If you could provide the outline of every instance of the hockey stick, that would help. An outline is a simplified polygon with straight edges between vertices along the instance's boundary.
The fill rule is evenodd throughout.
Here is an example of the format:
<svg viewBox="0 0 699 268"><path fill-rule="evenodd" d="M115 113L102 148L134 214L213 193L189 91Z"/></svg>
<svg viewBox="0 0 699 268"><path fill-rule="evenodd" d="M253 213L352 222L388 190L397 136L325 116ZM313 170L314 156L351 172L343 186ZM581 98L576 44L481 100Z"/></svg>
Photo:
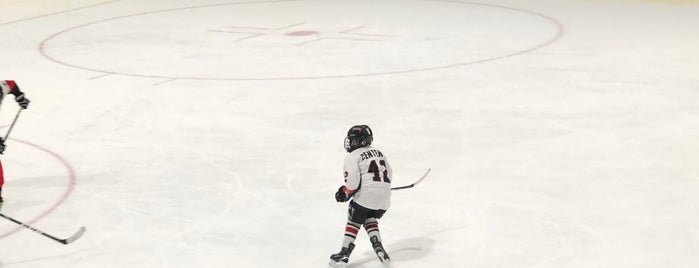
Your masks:
<svg viewBox="0 0 699 268"><path fill-rule="evenodd" d="M411 188L415 186L423 180L424 180L427 175L428 175L431 170L431 168L429 168L423 176L415 182L409 185L404 186L396 187L391 188L391 190L398 190Z"/></svg>
<svg viewBox="0 0 699 268"><path fill-rule="evenodd" d="M10 133L14 126L20 114L23 109L24 108L20 108L17 113L12 122L6 134L3 139L3 141L7 141L7 137L8 138Z"/></svg>
<svg viewBox="0 0 699 268"><path fill-rule="evenodd" d="M2 217L11 221L21 226L40 234L49 238L53 240L66 245L71 243L78 239L85 233L86 229L84 226L79 229L76 233L69 237L65 239L60 239L46 233L33 227L12 218L1 213L0 212L0 217Z"/></svg>

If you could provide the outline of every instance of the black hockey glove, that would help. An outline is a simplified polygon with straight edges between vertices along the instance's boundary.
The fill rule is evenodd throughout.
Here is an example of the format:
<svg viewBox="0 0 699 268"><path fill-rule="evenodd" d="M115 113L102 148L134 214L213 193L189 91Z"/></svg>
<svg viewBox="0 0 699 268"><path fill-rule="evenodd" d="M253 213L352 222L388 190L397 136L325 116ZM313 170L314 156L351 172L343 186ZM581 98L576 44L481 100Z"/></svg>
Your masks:
<svg viewBox="0 0 699 268"><path fill-rule="evenodd" d="M15 97L15 99L19 105L20 106L24 109L27 109L28 105L30 101L30 100L25 97L24 94L25 93L21 93Z"/></svg>
<svg viewBox="0 0 699 268"><path fill-rule="evenodd" d="M4 151L6 146L5 145L3 138L0 137L0 154L3 154Z"/></svg>
<svg viewBox="0 0 699 268"><path fill-rule="evenodd" d="M335 198L337 202L345 202L349 201L350 197L349 195L348 197L344 190L345 186L341 186L335 194Z"/></svg>

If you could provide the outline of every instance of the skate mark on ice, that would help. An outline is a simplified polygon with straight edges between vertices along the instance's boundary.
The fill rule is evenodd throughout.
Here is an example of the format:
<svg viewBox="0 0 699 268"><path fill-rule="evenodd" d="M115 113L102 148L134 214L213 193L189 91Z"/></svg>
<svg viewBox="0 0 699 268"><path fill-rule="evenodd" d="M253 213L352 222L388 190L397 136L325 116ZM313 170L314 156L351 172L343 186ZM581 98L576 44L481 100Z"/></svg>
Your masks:
<svg viewBox="0 0 699 268"><path fill-rule="evenodd" d="M0 26L5 25L11 24L19 22L31 20L50 16L65 13L82 9L86 9L88 8L111 3L120 1L122 0L111 0L113 1L108 1L80 7L58 11L51 13L43 14L25 18L15 20L6 22L0 22Z"/></svg>
<svg viewBox="0 0 699 268"><path fill-rule="evenodd" d="M167 79L163 81L157 82L152 84L152 86L157 86L170 82L177 80L176 78L170 78L172 79Z"/></svg>
<svg viewBox="0 0 699 268"><path fill-rule="evenodd" d="M436 243L436 240L424 237L415 237L413 238L403 239L385 246L393 263L419 259L429 255ZM372 262L380 263L379 262L376 255L370 247L370 245L363 254L363 258L353 261L350 257L350 261L347 267L352 267L356 268L361 267L365 264ZM364 242L369 244L369 240ZM362 243L361 241L354 243Z"/></svg>
<svg viewBox="0 0 699 268"><path fill-rule="evenodd" d="M108 76L109 75L114 74L112 73L105 73L95 76L87 78L87 80L93 80Z"/></svg>
<svg viewBox="0 0 699 268"><path fill-rule="evenodd" d="M207 161L203 159L203 161L227 173L234 178L237 182L239 187L238 192L246 195L251 197L256 200L255 204L263 205L273 210L277 216L282 217L290 221L288 223L293 223L299 227L309 230L312 230L312 226L309 226L305 220L299 216L291 213L283 209L279 206L270 201L262 195L256 192L252 191L246 189L242 181L242 177L236 172L228 168L218 164L211 161Z"/></svg>
<svg viewBox="0 0 699 268"><path fill-rule="evenodd" d="M62 259L80 254L83 254L80 252L75 252L66 254L59 255L47 256L43 257L21 260L9 262L0 262L0 268L6 267L5 266L5 265L9 266L13 266L32 263L35 262L45 261L58 259ZM39 265L37 264L35 265L28 265L26 266L33 267L38 267Z"/></svg>
<svg viewBox="0 0 699 268"><path fill-rule="evenodd" d="M607 248L609 248L610 244L608 240L603 236L592 228L581 222L571 219L549 213L535 209L527 208L513 204L506 203L498 201L496 204L504 207L508 207L530 212L548 217L549 219L556 220L569 223L583 230L589 234L597 240Z"/></svg>

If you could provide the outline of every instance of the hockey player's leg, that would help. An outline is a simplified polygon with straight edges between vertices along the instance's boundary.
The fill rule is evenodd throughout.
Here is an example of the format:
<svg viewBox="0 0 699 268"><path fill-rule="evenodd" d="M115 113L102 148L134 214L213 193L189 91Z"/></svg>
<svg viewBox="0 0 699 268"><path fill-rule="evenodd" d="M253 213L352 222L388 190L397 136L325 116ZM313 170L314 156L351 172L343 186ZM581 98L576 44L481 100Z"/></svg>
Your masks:
<svg viewBox="0 0 699 268"><path fill-rule="evenodd" d="M339 253L333 254L330 257L330 261L329 265L332 267L337 268L342 268L346 267L350 256L355 246L354 243L350 243L347 247L342 247L341 251Z"/></svg>
<svg viewBox="0 0 699 268"><path fill-rule="evenodd" d="M380 232L378 226L378 220L375 218L370 218L366 220L364 226L365 230L366 230L373 248L377 256L381 263L387 266L391 264L391 260L387 252L384 248L381 241Z"/></svg>
<svg viewBox="0 0 699 268"><path fill-rule="evenodd" d="M330 267L344 267L348 263L349 257L351 253L355 246L353 242L355 241L359 230L362 225L348 220L345 230L344 238L340 252L330 256Z"/></svg>
<svg viewBox="0 0 699 268"><path fill-rule="evenodd" d="M348 262L351 253L354 248L354 242L361 226L364 224L367 218L367 210L352 201L348 207L348 216L342 247L340 252L330 256L330 267L345 267Z"/></svg>

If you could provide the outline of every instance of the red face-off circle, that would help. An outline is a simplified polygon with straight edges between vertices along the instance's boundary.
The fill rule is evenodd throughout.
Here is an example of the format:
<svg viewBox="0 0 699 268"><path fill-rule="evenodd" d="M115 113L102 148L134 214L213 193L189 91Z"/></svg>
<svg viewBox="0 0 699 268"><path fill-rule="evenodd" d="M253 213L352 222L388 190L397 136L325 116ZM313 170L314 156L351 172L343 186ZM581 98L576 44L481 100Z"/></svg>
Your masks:
<svg viewBox="0 0 699 268"><path fill-rule="evenodd" d="M28 146L28 147L36 150L40 153L49 155L53 159L58 162L59 165L65 168L66 181L64 190L58 199L51 203L51 200L45 200L50 206L44 210L38 210L41 211L38 215L24 219L24 223L30 225L46 217L67 200L68 197L70 196L74 189L77 178L77 176L71 165L59 154L41 146L30 142L16 139L10 139L12 140ZM8 236L22 229L22 227L19 227L0 233L0 239ZM12 167L5 167L8 169Z"/></svg>

